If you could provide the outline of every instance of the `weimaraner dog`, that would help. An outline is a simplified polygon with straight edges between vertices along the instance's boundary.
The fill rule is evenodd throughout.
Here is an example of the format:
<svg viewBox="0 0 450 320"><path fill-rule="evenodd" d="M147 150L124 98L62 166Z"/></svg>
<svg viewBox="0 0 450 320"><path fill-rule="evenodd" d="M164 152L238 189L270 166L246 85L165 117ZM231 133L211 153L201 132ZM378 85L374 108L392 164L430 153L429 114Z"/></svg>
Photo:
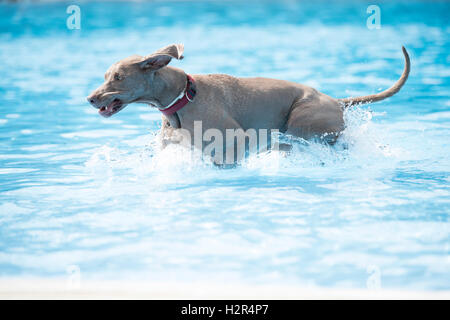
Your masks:
<svg viewBox="0 0 450 320"><path fill-rule="evenodd" d="M123 109L127 105L134 102L146 103L159 109L163 115L161 135L166 143L180 130L194 136L195 121L202 121L201 135L208 129L213 128L223 133L228 129L238 130L261 129L274 130L306 139L318 139L332 145L344 129L343 110L352 104L362 104L379 101L389 97L398 92L407 80L410 69L410 61L406 49L402 47L405 60L404 71L400 78L391 88L376 94L354 98L336 99L307 86L288 81L265 78L239 78L224 74L188 75L182 70L168 65L172 58L183 59L183 44L173 44L160 49L146 57L134 55L115 63L106 71L104 83L86 98L105 117L109 117ZM222 141L224 153L230 145L231 141ZM205 148L205 142L199 146Z"/></svg>

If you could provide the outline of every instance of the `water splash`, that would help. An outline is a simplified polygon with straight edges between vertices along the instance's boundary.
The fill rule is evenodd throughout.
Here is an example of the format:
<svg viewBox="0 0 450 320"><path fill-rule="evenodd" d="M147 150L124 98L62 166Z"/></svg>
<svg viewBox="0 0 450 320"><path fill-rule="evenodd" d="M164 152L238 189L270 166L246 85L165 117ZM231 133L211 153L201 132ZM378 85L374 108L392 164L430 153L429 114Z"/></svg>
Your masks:
<svg viewBox="0 0 450 320"><path fill-rule="evenodd" d="M372 123L373 113L359 106L355 106L344 111L346 127L334 146L314 141L310 141L284 134L279 135L280 142L288 143L294 146L290 152L276 151L250 155L234 169L241 170L252 170L275 173L281 170L300 170L317 167L339 168L355 166L364 167L399 161L399 156L402 152L401 148L392 146L387 133L381 131ZM106 145L96 149L92 155L86 162L86 168L94 168L97 173L104 171L125 170L137 177L153 177L166 184L174 183L182 176L188 175L192 176L212 174L222 174L219 168L215 167L210 159L200 156L197 152L179 145L173 144L162 149L158 137L159 132L154 131L152 134L140 137L138 142L134 141L134 149L113 147Z"/></svg>

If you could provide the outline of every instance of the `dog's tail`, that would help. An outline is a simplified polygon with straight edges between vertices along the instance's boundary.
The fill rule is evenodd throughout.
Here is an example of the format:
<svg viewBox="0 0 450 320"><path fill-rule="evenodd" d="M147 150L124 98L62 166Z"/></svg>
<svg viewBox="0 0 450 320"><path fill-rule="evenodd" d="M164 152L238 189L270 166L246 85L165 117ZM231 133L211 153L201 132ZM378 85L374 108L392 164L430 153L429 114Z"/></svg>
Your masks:
<svg viewBox="0 0 450 320"><path fill-rule="evenodd" d="M402 87L408 78L410 70L410 59L408 53L402 45L402 50L404 55L405 61L405 66L402 74L398 81L394 85L388 89L384 91L377 94L370 95L358 97L351 97L337 100L342 103L347 107L356 104L364 104L379 101L387 98L392 96L398 92Z"/></svg>

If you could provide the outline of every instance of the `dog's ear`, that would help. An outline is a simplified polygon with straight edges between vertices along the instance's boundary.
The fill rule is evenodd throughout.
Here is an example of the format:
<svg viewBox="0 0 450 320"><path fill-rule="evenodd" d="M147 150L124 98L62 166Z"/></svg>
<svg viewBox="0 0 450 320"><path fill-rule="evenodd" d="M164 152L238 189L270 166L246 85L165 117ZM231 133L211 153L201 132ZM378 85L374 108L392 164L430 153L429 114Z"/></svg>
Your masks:
<svg viewBox="0 0 450 320"><path fill-rule="evenodd" d="M145 57L138 65L143 69L156 70L161 68L167 65L171 60L173 58L181 60L183 58L184 44L174 44L162 48L151 54Z"/></svg>

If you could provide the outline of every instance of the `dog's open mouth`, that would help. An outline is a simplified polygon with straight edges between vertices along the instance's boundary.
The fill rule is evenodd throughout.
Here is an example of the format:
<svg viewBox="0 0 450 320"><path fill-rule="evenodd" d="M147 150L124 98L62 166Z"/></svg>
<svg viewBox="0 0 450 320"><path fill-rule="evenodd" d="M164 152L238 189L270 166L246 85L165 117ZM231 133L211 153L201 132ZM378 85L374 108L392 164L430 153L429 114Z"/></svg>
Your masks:
<svg viewBox="0 0 450 320"><path fill-rule="evenodd" d="M121 100L116 98L106 106L102 106L99 110L99 114L104 117L109 117L121 110L124 106Z"/></svg>

